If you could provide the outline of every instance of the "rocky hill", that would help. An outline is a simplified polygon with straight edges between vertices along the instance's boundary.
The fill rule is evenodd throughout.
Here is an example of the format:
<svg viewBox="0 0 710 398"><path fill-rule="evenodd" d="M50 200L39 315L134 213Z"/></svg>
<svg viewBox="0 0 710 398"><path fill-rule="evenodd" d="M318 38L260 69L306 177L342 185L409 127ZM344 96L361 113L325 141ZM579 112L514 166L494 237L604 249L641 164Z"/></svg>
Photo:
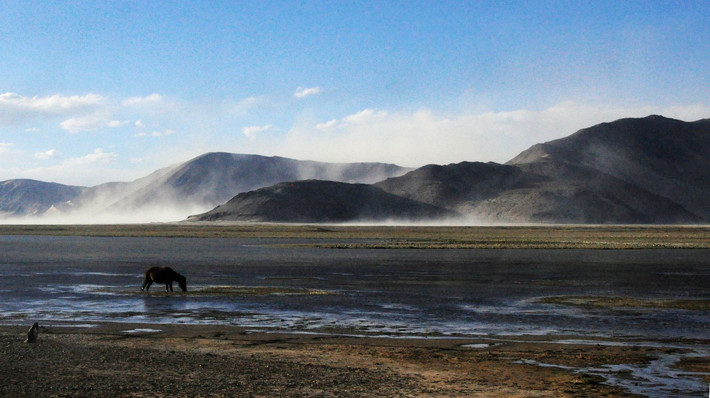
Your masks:
<svg viewBox="0 0 710 398"><path fill-rule="evenodd" d="M278 184L274 186L240 194L224 204L206 213L190 217L190 221L233 221L307 222L311 223L359 221L380 221L391 220L398 221L436 219L456 215L454 213L435 206L418 202L385 192L371 185L361 184L353 184L319 180L308 180Z"/></svg>

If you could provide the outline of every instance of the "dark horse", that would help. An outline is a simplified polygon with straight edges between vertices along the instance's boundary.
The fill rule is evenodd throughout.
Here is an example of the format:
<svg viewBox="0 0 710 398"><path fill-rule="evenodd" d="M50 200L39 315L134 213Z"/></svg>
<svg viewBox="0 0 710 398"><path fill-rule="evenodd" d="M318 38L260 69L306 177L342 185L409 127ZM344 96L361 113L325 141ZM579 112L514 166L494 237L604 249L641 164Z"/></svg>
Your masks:
<svg viewBox="0 0 710 398"><path fill-rule="evenodd" d="M148 291L153 282L160 283L164 283L166 286L166 292L173 291L173 281L177 281L182 291L187 291L186 282L186 278L173 270L171 267L152 267L145 271L142 289Z"/></svg>

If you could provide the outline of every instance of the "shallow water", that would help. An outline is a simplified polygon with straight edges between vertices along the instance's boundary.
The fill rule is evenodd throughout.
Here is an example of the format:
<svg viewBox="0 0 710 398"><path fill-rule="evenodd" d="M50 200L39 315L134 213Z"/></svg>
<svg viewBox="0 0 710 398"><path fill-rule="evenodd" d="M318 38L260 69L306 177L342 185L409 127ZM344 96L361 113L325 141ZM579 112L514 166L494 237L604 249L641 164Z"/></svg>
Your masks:
<svg viewBox="0 0 710 398"><path fill-rule="evenodd" d="M339 332L397 336L567 335L654 339L709 339L710 312L647 308L585 308L539 303L541 297L561 295L629 296L639 298L710 299L710 250L414 250L291 248L270 246L279 243L299 243L292 240L156 238L113 238L21 236L0 236L0 323L69 322L80 324L103 321L238 325L257 330L286 330L302 332ZM149 294L140 290L143 270L155 265L169 266L188 277L188 292L164 293L164 286L154 284Z"/></svg>
<svg viewBox="0 0 710 398"><path fill-rule="evenodd" d="M631 296L641 298L710 298L710 252L702 250L605 251L553 250L448 250L316 249L272 247L279 240L233 239L115 238L4 236L0 238L0 294L0 322L40 320L212 323L230 324L265 329L353 329L372 333L465 335L510 334L566 334L658 338L708 338L709 312L640 308L583 308L539 303L541 297L559 295ZM188 292L164 293L164 286L153 284L150 294L140 291L143 270L154 265L169 265L188 277Z"/></svg>

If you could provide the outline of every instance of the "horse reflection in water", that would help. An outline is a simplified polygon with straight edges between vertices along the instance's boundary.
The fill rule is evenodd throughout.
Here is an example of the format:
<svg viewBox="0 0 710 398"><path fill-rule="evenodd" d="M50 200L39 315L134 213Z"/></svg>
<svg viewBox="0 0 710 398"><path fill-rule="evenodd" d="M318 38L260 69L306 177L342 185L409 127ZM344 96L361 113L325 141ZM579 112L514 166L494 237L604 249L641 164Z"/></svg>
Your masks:
<svg viewBox="0 0 710 398"><path fill-rule="evenodd" d="M166 292L173 291L173 281L179 282L178 283L183 292L187 291L186 282L186 277L178 273L169 267L152 267L145 271L143 285L141 290L149 291L149 289L153 282L160 283L164 283L166 287Z"/></svg>

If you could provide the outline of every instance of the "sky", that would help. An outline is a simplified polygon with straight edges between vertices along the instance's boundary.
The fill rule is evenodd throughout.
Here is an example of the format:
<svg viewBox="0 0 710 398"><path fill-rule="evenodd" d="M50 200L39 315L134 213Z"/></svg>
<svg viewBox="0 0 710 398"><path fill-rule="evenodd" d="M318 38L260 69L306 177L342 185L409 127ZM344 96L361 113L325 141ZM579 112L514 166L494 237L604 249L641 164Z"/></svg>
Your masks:
<svg viewBox="0 0 710 398"><path fill-rule="evenodd" d="M0 6L0 180L24 178L86 186L112 181L129 181L207 152L221 151L334 162L386 162L411 167L467 161L506 162L533 144L561 138L591 125L623 118L658 114L688 121L710 118L710 4L706 1L386 1L66 1L9 1Z"/></svg>

